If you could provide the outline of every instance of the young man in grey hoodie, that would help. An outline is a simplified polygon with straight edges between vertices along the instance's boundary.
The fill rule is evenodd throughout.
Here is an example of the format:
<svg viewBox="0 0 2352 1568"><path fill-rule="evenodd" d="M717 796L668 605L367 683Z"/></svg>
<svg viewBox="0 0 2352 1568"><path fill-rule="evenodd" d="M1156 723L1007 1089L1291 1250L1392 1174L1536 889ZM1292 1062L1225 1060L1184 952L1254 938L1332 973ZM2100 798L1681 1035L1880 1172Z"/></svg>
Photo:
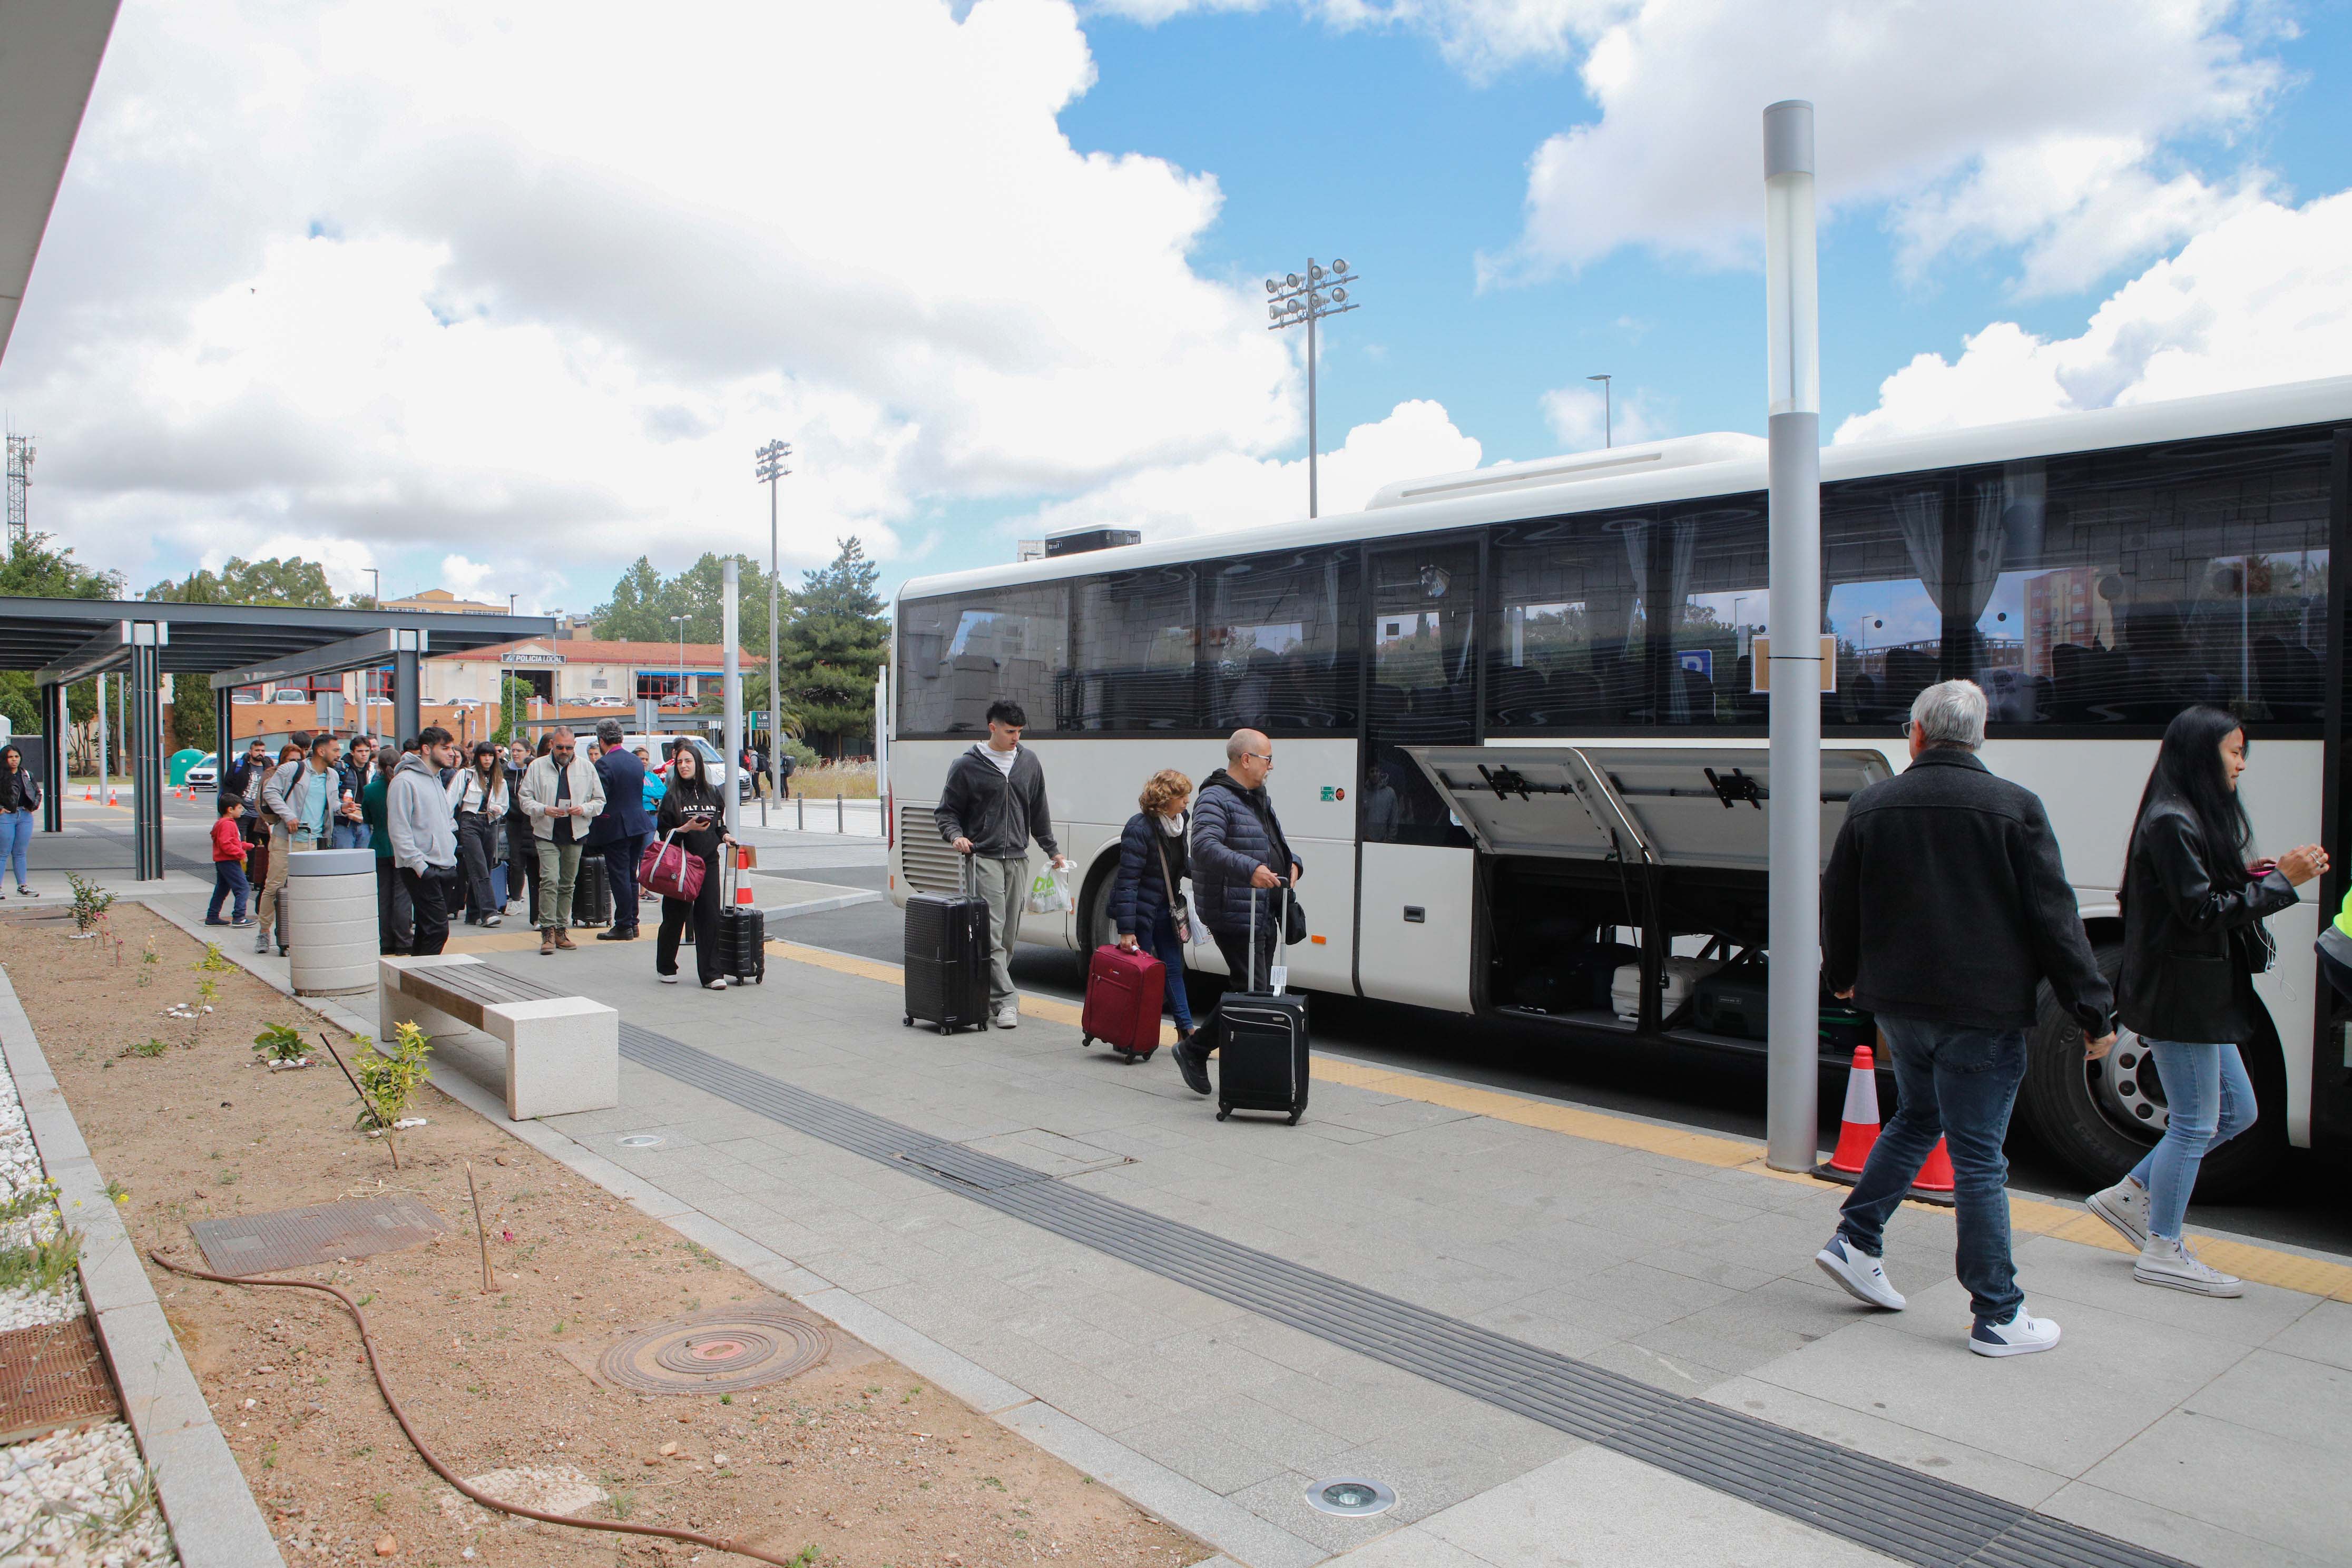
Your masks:
<svg viewBox="0 0 2352 1568"><path fill-rule="evenodd" d="M431 725L418 732L418 752L403 755L387 788L386 824L397 875L410 899L414 925L413 955L435 955L442 952L448 931L448 891L453 886L458 859L454 813L450 798L440 779L441 770L457 765L460 752L448 731Z"/></svg>
<svg viewBox="0 0 2352 1568"><path fill-rule="evenodd" d="M1018 743L1027 721L1020 704L999 699L987 710L988 741L975 745L952 763L934 817L943 837L960 853L972 858L981 893L990 907L992 932L991 1006L996 1026L1010 1029L1018 1026L1018 999L1009 970L1010 956L1018 937L1029 881L1028 845L1033 837L1060 869L1069 866L1054 836L1041 763Z"/></svg>

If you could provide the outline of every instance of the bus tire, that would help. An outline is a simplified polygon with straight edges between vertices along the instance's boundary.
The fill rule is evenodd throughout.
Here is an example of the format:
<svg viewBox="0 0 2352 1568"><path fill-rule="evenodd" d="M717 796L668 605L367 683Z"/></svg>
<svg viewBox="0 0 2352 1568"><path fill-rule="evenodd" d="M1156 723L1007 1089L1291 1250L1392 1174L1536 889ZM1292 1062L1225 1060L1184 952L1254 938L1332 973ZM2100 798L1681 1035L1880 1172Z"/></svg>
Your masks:
<svg viewBox="0 0 2352 1568"><path fill-rule="evenodd" d="M1115 853L1105 857L1097 866L1085 889L1080 904L1082 921L1076 933L1082 961L1090 962L1090 954L1101 946L1116 944L1118 937L1110 914L1110 900L1117 874L1118 858Z"/></svg>
<svg viewBox="0 0 2352 1568"><path fill-rule="evenodd" d="M2084 1061L2080 1022L2061 1008L2047 983L2038 988L2036 1022L2029 1037L2028 1064L2018 1107L2025 1124L2046 1150L2072 1168L2092 1190L2118 1181L2156 1142L2158 1133L2146 1126L2126 1124L2124 1106L2150 1102L2161 1107L2161 1090L2152 1059L2138 1064L2137 1081L2127 1094L2102 1094L2097 1075L2113 1070L2116 1053L2100 1064ZM2265 1038L2244 1050L2245 1060L2255 1089L2260 1116L2252 1130L2210 1151L2200 1167L2196 1194L2209 1202L2245 1196L2260 1189L2273 1174L2285 1152L2284 1078L2275 1042ZM2103 973L2114 984L2120 968L2121 945L2099 942L2094 950Z"/></svg>

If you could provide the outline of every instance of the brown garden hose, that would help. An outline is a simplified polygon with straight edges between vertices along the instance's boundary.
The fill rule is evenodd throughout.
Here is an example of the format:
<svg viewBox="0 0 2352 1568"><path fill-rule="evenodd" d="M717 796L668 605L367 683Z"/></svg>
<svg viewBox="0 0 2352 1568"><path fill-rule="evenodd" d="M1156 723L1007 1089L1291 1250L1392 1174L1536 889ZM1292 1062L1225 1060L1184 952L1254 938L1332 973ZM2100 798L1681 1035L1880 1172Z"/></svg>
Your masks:
<svg viewBox="0 0 2352 1568"><path fill-rule="evenodd" d="M176 1274L226 1285L294 1288L320 1291L338 1300L355 1321L379 1393L413 1447L434 1472L470 1500L488 1508L544 1523L587 1530L667 1539L740 1555L782 1568L793 1568L804 1562L804 1554L785 1558L738 1542L671 1528L587 1520L542 1511L501 1501L462 1480L418 1436L387 1383L383 1364L362 1309L348 1293L331 1284L300 1279L230 1277L190 1268L151 1251L152 1261Z"/></svg>

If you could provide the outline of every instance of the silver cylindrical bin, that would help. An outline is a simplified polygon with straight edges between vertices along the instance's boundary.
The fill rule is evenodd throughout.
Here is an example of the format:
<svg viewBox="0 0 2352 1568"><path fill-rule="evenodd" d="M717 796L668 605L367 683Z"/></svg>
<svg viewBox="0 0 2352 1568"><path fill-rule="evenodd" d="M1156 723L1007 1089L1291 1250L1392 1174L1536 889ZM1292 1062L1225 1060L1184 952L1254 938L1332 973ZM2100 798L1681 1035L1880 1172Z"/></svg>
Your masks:
<svg viewBox="0 0 2352 1568"><path fill-rule="evenodd" d="M292 983L298 994L336 994L365 991L374 986L379 946L373 849L329 849L289 853L279 939L288 943Z"/></svg>

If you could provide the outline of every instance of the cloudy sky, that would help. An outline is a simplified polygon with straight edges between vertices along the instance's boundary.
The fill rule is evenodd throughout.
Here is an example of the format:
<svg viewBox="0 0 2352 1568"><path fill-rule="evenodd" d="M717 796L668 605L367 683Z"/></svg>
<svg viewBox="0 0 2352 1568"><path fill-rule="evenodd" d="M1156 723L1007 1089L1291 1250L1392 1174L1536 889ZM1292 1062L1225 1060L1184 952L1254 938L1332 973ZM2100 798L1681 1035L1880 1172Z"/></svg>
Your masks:
<svg viewBox="0 0 2352 1568"><path fill-rule="evenodd" d="M1265 329L1262 277L1339 253L1361 273L1360 310L1329 330L1320 390L1325 510L1350 507L1388 479L1599 444L1593 372L1615 375L1619 438L1763 426L1758 111L1783 96L1820 106L1825 425L1845 439L2352 372L2352 14L2288 0L805 0L674 6L126 0L0 379L9 426L39 439L34 521L139 586L236 553L310 555L344 588L443 586L540 608L587 609L638 553L672 571L707 549L767 547L751 449L776 436L798 448L783 493L786 565L814 564L854 531L885 563L886 581L1009 559L1015 537L1096 521L1169 532L1231 530L1304 513L1304 344Z"/></svg>

